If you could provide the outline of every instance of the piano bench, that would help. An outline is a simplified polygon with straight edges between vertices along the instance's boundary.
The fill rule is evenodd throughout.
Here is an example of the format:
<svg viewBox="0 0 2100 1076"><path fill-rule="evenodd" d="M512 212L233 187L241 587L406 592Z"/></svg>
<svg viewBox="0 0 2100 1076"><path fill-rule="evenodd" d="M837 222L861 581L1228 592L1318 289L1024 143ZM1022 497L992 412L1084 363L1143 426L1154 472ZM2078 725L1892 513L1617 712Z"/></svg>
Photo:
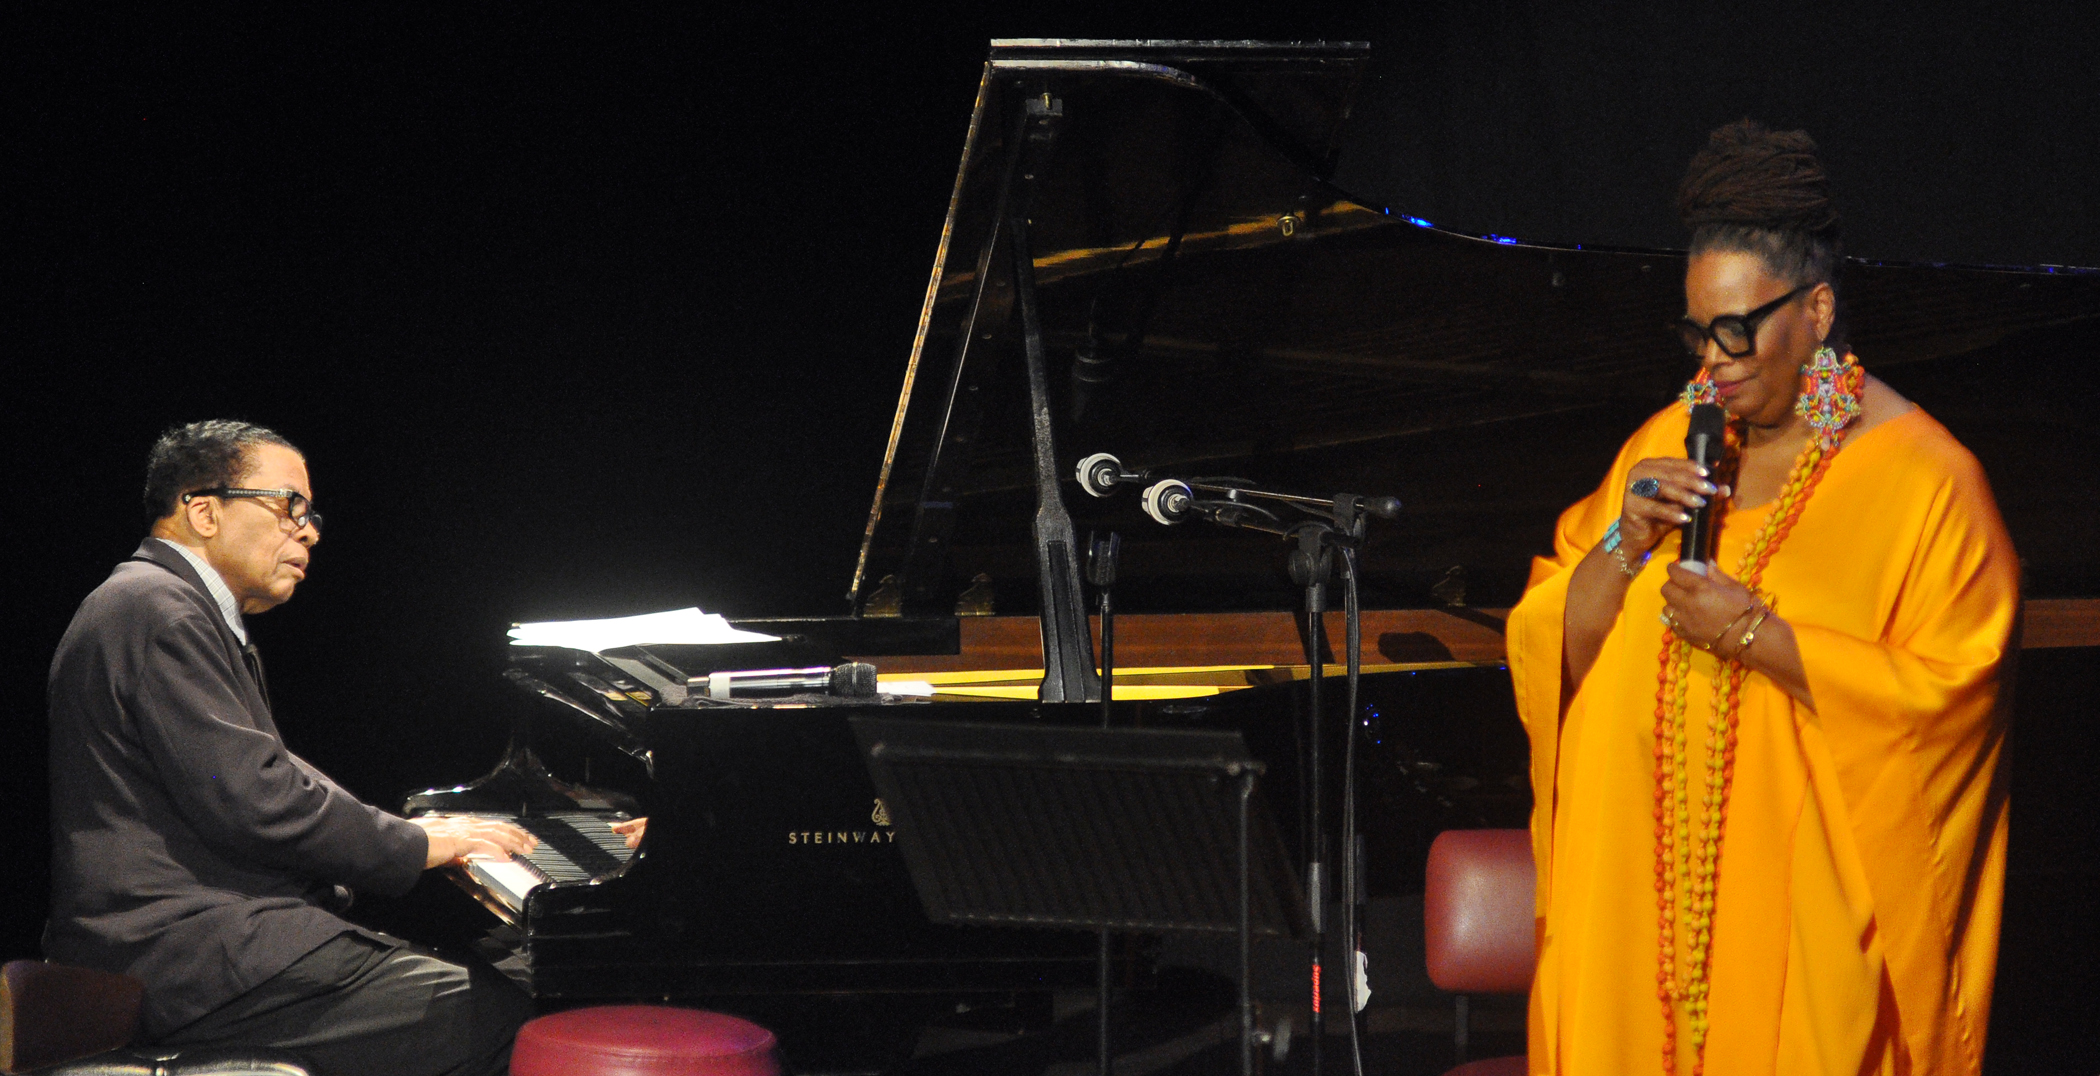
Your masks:
<svg viewBox="0 0 2100 1076"><path fill-rule="evenodd" d="M517 1035L510 1062L510 1076L781 1076L774 1034L755 1023L725 1014L667 1006L624 1005L583 1008L547 1015L528 1022Z"/></svg>
<svg viewBox="0 0 2100 1076"><path fill-rule="evenodd" d="M17 960L0 967L0 1072L11 1074L33 1071L128 1045L136 1033L144 986L136 977L33 960Z"/></svg>
<svg viewBox="0 0 2100 1076"><path fill-rule="evenodd" d="M308 1069L288 1055L268 1051L241 1049L187 1049L179 1051L128 1045L137 1032L144 984L130 976L40 961L24 960L8 962L0 972L0 1073L42 1076L311 1076Z"/></svg>

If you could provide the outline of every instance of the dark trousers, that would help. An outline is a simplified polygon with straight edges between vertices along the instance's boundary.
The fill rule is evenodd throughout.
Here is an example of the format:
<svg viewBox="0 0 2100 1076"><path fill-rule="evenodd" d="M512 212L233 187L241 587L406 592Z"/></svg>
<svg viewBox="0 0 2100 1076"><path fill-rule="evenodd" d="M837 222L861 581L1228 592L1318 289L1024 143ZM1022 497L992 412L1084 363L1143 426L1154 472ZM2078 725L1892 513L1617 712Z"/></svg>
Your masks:
<svg viewBox="0 0 2100 1076"><path fill-rule="evenodd" d="M452 962L404 944L391 947L348 932L321 946L264 983L162 1040L163 1045L253 1046L287 1050L305 1057L321 1076L499 1076L507 1072L512 1041L518 1028L533 1014L530 1000L512 982L485 966Z"/></svg>

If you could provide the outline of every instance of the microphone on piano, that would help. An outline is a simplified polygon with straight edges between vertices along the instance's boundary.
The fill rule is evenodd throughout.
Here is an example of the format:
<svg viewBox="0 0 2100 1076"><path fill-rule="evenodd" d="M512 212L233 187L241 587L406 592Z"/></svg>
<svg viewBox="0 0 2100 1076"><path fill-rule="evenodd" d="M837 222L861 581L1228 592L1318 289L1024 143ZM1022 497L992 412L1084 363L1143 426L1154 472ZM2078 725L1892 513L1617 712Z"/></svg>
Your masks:
<svg viewBox="0 0 2100 1076"><path fill-rule="evenodd" d="M1177 525L1190 517L1194 501L1192 489L1187 483L1176 479L1166 479L1147 487L1142 494L1142 508L1147 515L1163 525Z"/></svg>
<svg viewBox="0 0 2100 1076"><path fill-rule="evenodd" d="M1277 493L1250 487L1215 485L1169 478L1157 481L1142 492L1142 506L1147 515L1163 525L1175 525L1194 518L1221 525L1279 532L1284 522L1272 511L1245 498L1292 505L1305 512L1319 508L1340 509L1386 519L1397 518L1402 504L1396 497L1339 494L1327 499ZM1197 498L1196 489L1223 493L1223 498Z"/></svg>
<svg viewBox="0 0 2100 1076"><path fill-rule="evenodd" d="M1076 469L1076 477L1081 488L1090 495L1099 498L1105 498L1114 494L1117 486L1142 482L1148 477L1141 472L1132 472L1125 469L1118 458L1109 453L1103 452L1088 456L1078 462Z"/></svg>
<svg viewBox="0 0 2100 1076"><path fill-rule="evenodd" d="M1276 514L1261 506L1229 500L1195 498L1191 485L1179 479L1165 479L1147 488L1143 493L1142 506L1147 515L1163 525L1176 525L1191 519L1198 519L1218 525L1283 534L1283 522Z"/></svg>
<svg viewBox="0 0 2100 1076"><path fill-rule="evenodd" d="M1688 459L1706 468L1709 474L1718 468L1725 452L1726 411L1719 404L1703 403L1693 406L1685 444ZM1711 560L1713 503L1690 510L1690 520L1681 525L1681 544L1680 563L1702 574L1706 573L1706 564Z"/></svg>
<svg viewBox="0 0 2100 1076"><path fill-rule="evenodd" d="M820 693L849 698L869 698L878 694L876 667L866 663L850 662L833 667L821 667L720 671L688 680L689 691L696 694L704 690L709 698L726 699Z"/></svg>

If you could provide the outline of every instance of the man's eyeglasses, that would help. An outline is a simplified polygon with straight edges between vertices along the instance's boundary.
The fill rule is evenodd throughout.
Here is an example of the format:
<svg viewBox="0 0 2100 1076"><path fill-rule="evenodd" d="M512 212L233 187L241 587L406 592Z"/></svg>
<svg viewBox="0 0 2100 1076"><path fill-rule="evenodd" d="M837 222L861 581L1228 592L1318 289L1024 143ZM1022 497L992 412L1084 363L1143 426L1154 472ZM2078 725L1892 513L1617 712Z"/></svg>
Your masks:
<svg viewBox="0 0 2100 1076"><path fill-rule="evenodd" d="M255 498L264 499L285 498L285 513L295 531L310 525L318 532L322 526L322 515L313 509L307 497L298 491L289 489L257 489L218 487L192 491L182 495L181 501L186 504L193 498L201 496L214 496L224 498Z"/></svg>
<svg viewBox="0 0 2100 1076"><path fill-rule="evenodd" d="M1755 354L1757 331L1762 322L1783 305L1812 288L1814 284L1805 284L1777 298L1742 315L1723 315L1715 317L1709 325L1703 327L1686 316L1673 323L1688 353L1697 358L1703 351L1706 341L1710 339L1726 354L1735 358L1744 358Z"/></svg>

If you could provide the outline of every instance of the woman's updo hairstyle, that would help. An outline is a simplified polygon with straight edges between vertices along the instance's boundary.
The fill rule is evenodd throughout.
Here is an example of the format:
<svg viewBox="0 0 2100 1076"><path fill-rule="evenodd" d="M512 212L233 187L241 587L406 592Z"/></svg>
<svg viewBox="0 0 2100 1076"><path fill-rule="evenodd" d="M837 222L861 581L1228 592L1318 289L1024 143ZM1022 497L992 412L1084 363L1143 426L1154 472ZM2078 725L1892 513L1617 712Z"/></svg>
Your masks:
<svg viewBox="0 0 2100 1076"><path fill-rule="evenodd" d="M1716 129L1691 162L1678 191L1677 209L1691 235L1691 253L1739 251L1758 255L1772 273L1799 285L1827 282L1834 288L1841 259L1840 219L1831 198L1828 177L1816 155L1816 143L1803 131L1774 131L1747 119Z"/></svg>

